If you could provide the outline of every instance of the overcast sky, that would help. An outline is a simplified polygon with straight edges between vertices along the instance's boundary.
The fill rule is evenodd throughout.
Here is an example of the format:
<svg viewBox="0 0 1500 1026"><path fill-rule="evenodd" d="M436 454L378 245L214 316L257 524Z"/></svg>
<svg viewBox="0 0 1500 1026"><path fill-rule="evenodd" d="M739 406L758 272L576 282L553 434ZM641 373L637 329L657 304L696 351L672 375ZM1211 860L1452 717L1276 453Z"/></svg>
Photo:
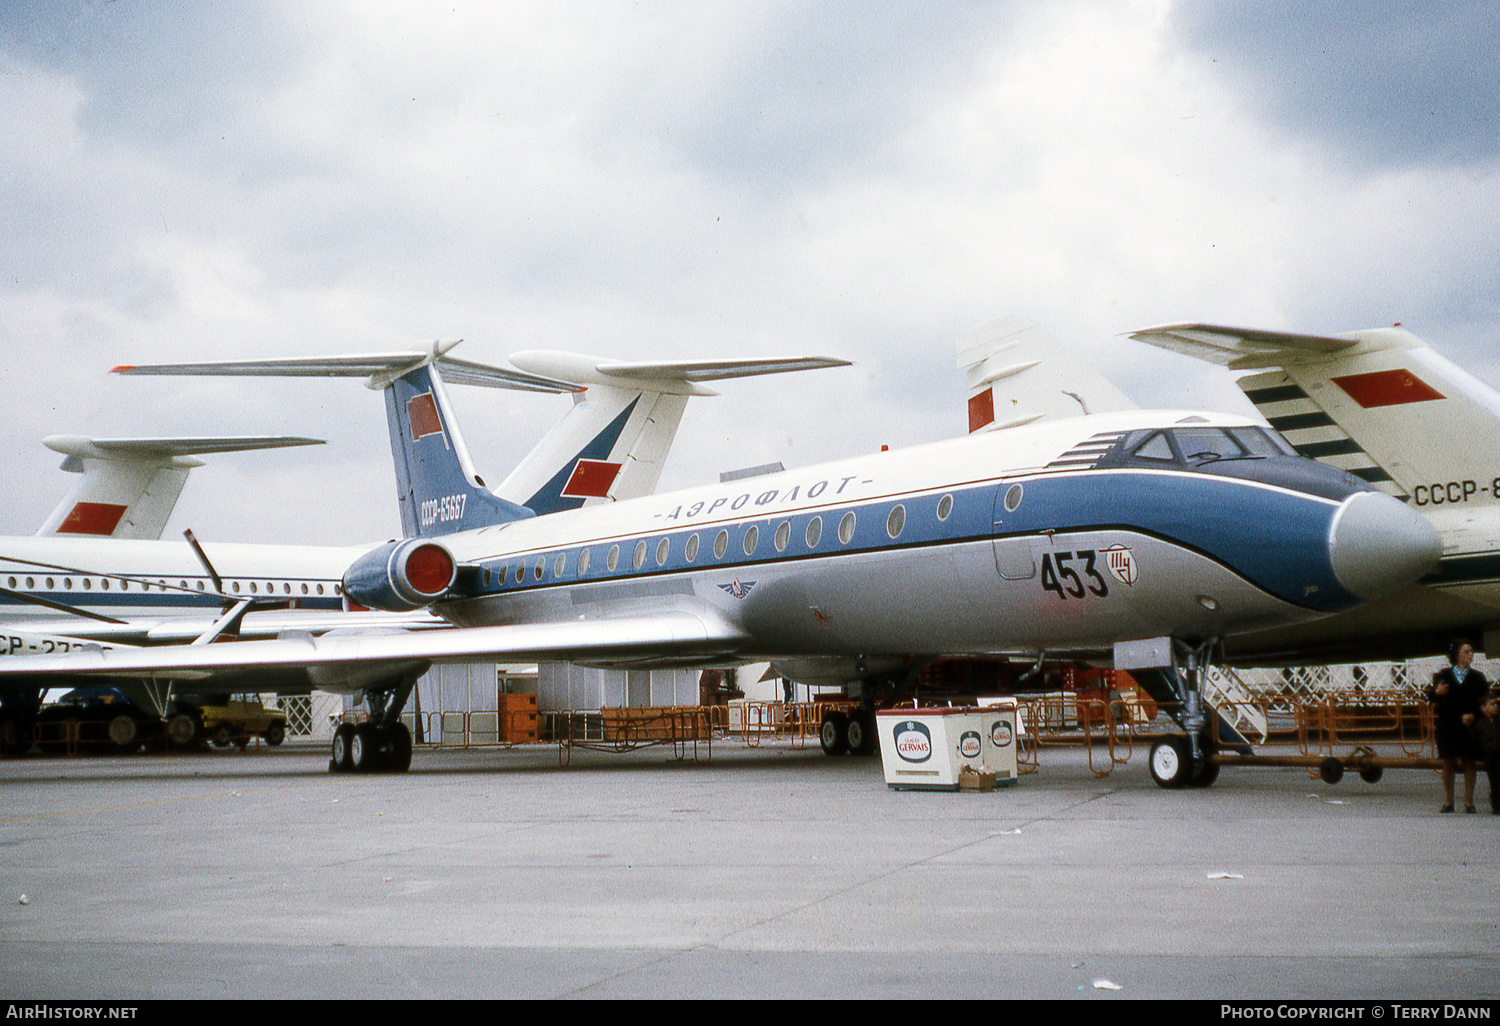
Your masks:
<svg viewBox="0 0 1500 1026"><path fill-rule="evenodd" d="M465 339L454 355L499 364L518 349L565 349L624 359L816 354L855 360L856 367L722 385L722 397L692 401L662 487L713 481L719 471L779 460L790 466L961 434L965 400L952 346L959 331L1000 314L1025 314L1076 346L1142 405L1248 409L1219 373L1119 336L1175 319L1330 333L1399 322L1495 385L1500 376L1500 2L1374 2L774 3L477 2L7 2L0 6L0 358L9 415L0 420L1 534L31 534L72 482L42 436L285 433L328 438L326 448L212 457L189 483L169 531L220 540L344 543L386 538L399 531L382 402L358 382L122 378L105 373L115 363L401 350L431 338ZM569 406L566 398L453 387L478 470L495 482Z"/></svg>

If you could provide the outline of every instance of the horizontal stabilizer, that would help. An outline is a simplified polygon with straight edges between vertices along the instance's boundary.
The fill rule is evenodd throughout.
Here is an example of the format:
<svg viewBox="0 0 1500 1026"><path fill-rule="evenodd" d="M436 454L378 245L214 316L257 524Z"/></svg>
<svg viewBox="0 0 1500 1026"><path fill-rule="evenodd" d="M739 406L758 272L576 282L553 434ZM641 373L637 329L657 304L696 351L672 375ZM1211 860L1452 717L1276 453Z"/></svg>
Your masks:
<svg viewBox="0 0 1500 1026"><path fill-rule="evenodd" d="M545 393L569 393L578 389L570 382L448 357L445 352L458 343L435 343L426 351L341 356L147 365L122 365L112 368L112 373L138 375L305 377L366 377L373 387L383 388L391 380L428 363L436 364L446 382Z"/></svg>
<svg viewBox="0 0 1500 1026"><path fill-rule="evenodd" d="M186 456L326 444L324 440L297 436L246 436L114 438L94 439L70 435L54 435L43 438L43 444L55 451L77 458L162 460ZM80 469L65 465L63 469L76 472Z"/></svg>
<svg viewBox="0 0 1500 1026"><path fill-rule="evenodd" d="M533 350L512 354L511 361L515 366L539 375L571 381L581 385L608 385L623 388L635 388L664 394L713 395L712 391L701 387L701 382L846 366L850 361L821 357L741 358L677 361L623 361L566 352Z"/></svg>
<svg viewBox="0 0 1500 1026"><path fill-rule="evenodd" d="M1290 362L1323 359L1359 345L1358 338L1239 328L1192 323L1182 323L1153 327L1130 333L1132 339L1233 369L1245 369L1280 366Z"/></svg>

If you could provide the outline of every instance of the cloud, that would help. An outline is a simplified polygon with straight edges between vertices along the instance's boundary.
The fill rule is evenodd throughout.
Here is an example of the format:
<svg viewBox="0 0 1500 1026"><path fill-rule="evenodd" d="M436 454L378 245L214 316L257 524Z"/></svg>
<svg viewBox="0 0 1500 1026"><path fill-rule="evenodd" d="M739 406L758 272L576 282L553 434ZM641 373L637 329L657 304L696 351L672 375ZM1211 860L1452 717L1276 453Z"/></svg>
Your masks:
<svg viewBox="0 0 1500 1026"><path fill-rule="evenodd" d="M329 438L328 448L226 460L227 493L202 472L184 493L184 513L247 540L347 541L391 530L390 464L379 401L353 382L150 382L105 376L114 363L404 349L434 337L466 339L460 356L493 363L522 348L560 348L626 358L812 353L855 359L855 369L725 385L723 398L691 403L663 485L712 480L720 470L780 460L791 466L962 431L962 393L951 342L961 329L1005 312L1033 316L1146 403L1244 406L1218 373L1119 340L1130 329L1183 318L1333 332L1401 320L1458 361L1495 369L1497 189L1492 74L1476 15L1434 14L1416 54L1395 54L1388 82L1363 53L1386 54L1406 15L1389 6L1339 35L1319 12L1280 11L1276 33L1255 7L1078 1L1031 4L323 4L10 4L0 13L0 168L0 219L12 244L0 253L0 367L19 388L0 442L17 494L5 509L10 532L29 533L67 484L38 440L47 433L289 432ZM493 481L566 409L566 400L453 389L476 458ZM1415 117L1436 91L1452 116Z"/></svg>
<svg viewBox="0 0 1500 1026"><path fill-rule="evenodd" d="M1171 19L1183 42L1264 119L1337 149L1348 161L1373 169L1407 166L1486 165L1500 156L1500 66L1494 59L1494 41L1500 37L1500 7L1492 3L1416 4L1387 0L1290 5L1246 4L1208 0L1174 5Z"/></svg>

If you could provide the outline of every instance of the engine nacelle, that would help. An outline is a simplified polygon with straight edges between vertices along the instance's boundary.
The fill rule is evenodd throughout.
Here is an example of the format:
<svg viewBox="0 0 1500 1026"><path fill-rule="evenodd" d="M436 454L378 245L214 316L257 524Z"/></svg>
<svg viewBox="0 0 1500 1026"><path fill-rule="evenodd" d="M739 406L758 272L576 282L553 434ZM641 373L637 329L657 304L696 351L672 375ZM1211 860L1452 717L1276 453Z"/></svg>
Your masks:
<svg viewBox="0 0 1500 1026"><path fill-rule="evenodd" d="M344 593L351 600L374 609L395 612L403 612L425 607L447 595L457 577L457 565L451 553L442 545L427 539L410 539L388 543L362 556L345 573L342 583Z"/></svg>

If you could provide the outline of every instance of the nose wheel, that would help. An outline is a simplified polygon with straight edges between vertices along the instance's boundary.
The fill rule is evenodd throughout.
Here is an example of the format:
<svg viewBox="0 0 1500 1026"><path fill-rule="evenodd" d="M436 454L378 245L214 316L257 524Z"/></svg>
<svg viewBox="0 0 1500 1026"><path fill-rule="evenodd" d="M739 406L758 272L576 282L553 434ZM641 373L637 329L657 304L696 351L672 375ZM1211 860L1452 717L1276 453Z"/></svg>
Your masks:
<svg viewBox="0 0 1500 1026"><path fill-rule="evenodd" d="M1155 783L1165 789L1180 789L1186 787L1209 787L1217 780L1220 767L1205 753L1195 758L1188 739L1183 737L1170 737L1159 741L1152 747L1149 758L1150 772Z"/></svg>

